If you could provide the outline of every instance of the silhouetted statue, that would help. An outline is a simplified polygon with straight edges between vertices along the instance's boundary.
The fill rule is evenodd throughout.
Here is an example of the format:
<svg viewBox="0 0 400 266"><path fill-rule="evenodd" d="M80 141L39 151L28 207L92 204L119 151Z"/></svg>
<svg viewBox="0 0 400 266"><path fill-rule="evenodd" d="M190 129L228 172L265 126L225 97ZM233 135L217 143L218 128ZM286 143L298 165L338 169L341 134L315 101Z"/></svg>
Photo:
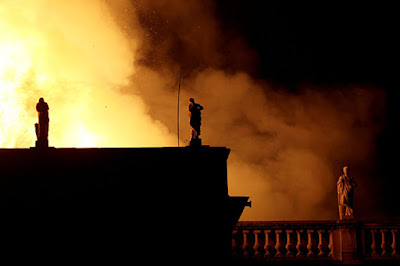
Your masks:
<svg viewBox="0 0 400 266"><path fill-rule="evenodd" d="M43 98L40 98L39 101L36 106L36 109L38 113L38 123L35 124L35 129L37 137L36 146L37 147L41 148L46 147L48 147L48 139L49 121L49 117L48 112L49 108L47 103L45 102Z"/></svg>
<svg viewBox="0 0 400 266"><path fill-rule="evenodd" d="M191 132L190 131L191 136L191 140L190 144L191 146L196 145L201 145L201 141L199 137L200 136L201 118L201 110L203 110L202 106L196 103L195 103L193 98L190 98L189 101L190 102L189 107L189 113Z"/></svg>
<svg viewBox="0 0 400 266"><path fill-rule="evenodd" d="M351 177L349 173L350 171L348 166L343 167L343 175L340 176L337 185L338 200L339 216L340 220L347 219L354 219L353 198L353 193L354 189L357 185L357 184L353 177Z"/></svg>

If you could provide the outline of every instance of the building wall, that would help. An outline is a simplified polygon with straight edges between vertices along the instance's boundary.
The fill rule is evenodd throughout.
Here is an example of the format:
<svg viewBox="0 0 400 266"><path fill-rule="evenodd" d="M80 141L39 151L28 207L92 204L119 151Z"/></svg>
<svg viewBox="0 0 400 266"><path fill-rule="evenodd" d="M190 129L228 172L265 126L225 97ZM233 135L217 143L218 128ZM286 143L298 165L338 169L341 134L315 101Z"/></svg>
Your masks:
<svg viewBox="0 0 400 266"><path fill-rule="evenodd" d="M155 262L173 261L185 263L189 260L206 260L218 254L221 260L230 252L231 240L231 215L226 211L229 200L227 186L226 163L229 153L229 149L214 147L201 147L195 148L186 147L182 148L100 149L46 149L42 151L34 149L22 149L0 150L0 189L1 233L0 242L3 252L29 253L41 257L53 257L56 261L74 257L83 256L90 260L109 260L113 262L120 259L135 261L139 258Z"/></svg>

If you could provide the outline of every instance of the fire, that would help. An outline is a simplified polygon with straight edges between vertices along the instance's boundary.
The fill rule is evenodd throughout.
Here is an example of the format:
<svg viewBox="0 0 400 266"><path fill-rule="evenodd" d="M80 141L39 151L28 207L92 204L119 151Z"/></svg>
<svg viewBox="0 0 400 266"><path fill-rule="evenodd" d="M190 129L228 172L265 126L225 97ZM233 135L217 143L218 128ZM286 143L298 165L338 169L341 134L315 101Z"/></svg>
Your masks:
<svg viewBox="0 0 400 266"><path fill-rule="evenodd" d="M134 61L137 42L126 36L114 19L108 5L103 1L92 0L88 1L70 0L61 1L41 0L30 1L20 0L4 0L0 4L0 147L32 147L36 138L33 125L37 122L36 103L41 96L50 106L49 144L56 147L121 146L163 146L175 143L165 126L153 121L147 113L147 108L140 97L130 92L138 84L130 84L129 77L135 73Z"/></svg>
<svg viewBox="0 0 400 266"><path fill-rule="evenodd" d="M27 53L26 48L22 42L11 40L9 41L3 41L0 45L0 102L0 117L1 121L0 134L0 147L11 147L23 145L23 139L29 142L29 137L25 136L26 132L24 129L27 112L22 108L18 108L26 102L26 94L20 92L20 88L23 84L29 70L30 66L29 58L26 57ZM16 131L20 133L21 138L15 138ZM4 32L2 28L0 28L0 35Z"/></svg>

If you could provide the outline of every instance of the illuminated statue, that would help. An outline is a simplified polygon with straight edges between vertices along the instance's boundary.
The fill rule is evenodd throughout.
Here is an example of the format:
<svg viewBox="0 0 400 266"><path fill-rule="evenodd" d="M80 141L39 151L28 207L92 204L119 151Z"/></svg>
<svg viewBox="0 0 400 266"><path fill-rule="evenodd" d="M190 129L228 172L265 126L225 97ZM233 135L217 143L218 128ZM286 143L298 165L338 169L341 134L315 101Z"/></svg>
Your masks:
<svg viewBox="0 0 400 266"><path fill-rule="evenodd" d="M188 100L190 101L189 108L189 113L191 132L190 130L191 138L191 145L201 145L201 141L199 138L200 134L201 118L201 110L203 110L202 106L196 103L195 103L193 97Z"/></svg>
<svg viewBox="0 0 400 266"><path fill-rule="evenodd" d="M48 139L49 121L49 117L48 112L49 108L47 103L45 102L43 98L40 98L39 101L36 106L36 109L38 113L38 123L35 124L36 135L37 135L36 147L42 148L44 147L48 147Z"/></svg>
<svg viewBox="0 0 400 266"><path fill-rule="evenodd" d="M340 220L347 219L353 219L354 217L353 200L353 191L357 184L353 177L352 178L349 174L350 171L348 166L343 167L343 175L340 176L337 185L338 200L339 216Z"/></svg>

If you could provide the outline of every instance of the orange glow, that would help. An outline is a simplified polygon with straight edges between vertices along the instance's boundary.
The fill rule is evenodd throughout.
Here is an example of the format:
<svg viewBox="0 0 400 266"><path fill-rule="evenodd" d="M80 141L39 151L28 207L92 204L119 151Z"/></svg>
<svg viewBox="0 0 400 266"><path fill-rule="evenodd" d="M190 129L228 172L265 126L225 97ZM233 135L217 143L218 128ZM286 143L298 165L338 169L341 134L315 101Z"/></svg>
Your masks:
<svg viewBox="0 0 400 266"><path fill-rule="evenodd" d="M35 106L39 98L43 97L50 107L49 114L50 118L49 141L50 146L62 147L115 146L167 146L176 142L165 127L153 121L147 113L147 109L141 98L133 94L123 94L120 90L135 87L129 81L129 77L135 73L134 63L136 43L127 37L114 20L107 5L102 1L93 0L87 1L73 0L63 1L41 0L30 1L20 0L4 0L0 4L0 147L33 147L36 139L34 124L38 121Z"/></svg>
<svg viewBox="0 0 400 266"><path fill-rule="evenodd" d="M231 149L228 164L229 194L250 196L254 206L245 210L242 220L337 219L336 182L344 163L364 169L365 177L370 176L375 162L374 144L385 123L386 97L384 90L368 88L356 84L335 88L319 88L315 85L305 86L294 94L261 80L254 79L245 70L253 72L257 67L256 51L248 46L244 36L235 36L234 30L225 34L214 11L212 1L160 0L135 1L131 0L0 0L0 147L34 147L36 137L33 124L37 122L36 103L41 96L50 106L49 145L57 147L121 147L176 146L176 133L176 93L180 73L182 77L180 109L180 130L182 146L189 144L188 99L194 97L205 109L202 115L202 144L213 146L225 146ZM371 199L378 195L368 188L363 192ZM231 62L227 69L221 69ZM354 175L361 178L362 173Z"/></svg>

